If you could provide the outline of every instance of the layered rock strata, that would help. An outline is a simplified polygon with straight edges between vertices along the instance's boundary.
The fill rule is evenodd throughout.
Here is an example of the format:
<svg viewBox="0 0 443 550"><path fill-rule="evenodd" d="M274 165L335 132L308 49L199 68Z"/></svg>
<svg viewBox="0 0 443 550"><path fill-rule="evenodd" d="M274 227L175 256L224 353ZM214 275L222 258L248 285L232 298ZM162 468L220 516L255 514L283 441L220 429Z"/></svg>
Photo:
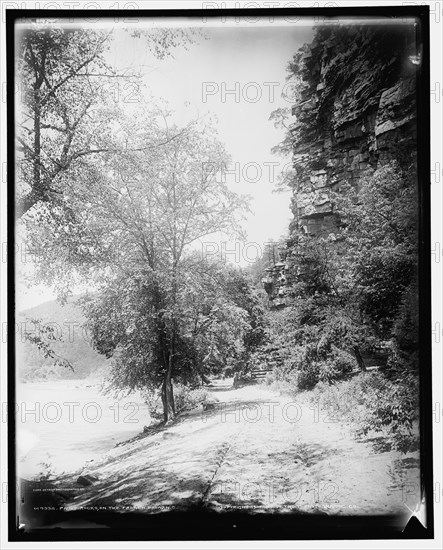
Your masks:
<svg viewBox="0 0 443 550"><path fill-rule="evenodd" d="M312 43L301 48L289 65L291 75L297 84L298 99L292 108L292 123L290 127L294 170L290 183L293 190L291 205L293 216L288 243L279 261L264 276L264 285L273 307L283 307L288 301L288 286L296 275L297 253L293 235L300 230L309 235L335 232L337 220L331 198L331 190L340 192L340 187L345 181L358 186L358 180L385 163L395 160L405 167L416 161L416 81L421 61L415 22L393 25L338 25L318 28Z"/></svg>

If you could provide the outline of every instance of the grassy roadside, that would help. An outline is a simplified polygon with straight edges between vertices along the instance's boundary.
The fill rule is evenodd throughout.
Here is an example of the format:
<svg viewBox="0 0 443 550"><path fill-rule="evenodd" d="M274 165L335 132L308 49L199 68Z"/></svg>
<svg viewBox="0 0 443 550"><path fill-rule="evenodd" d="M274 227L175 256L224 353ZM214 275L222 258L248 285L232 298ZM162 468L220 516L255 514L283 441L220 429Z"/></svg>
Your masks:
<svg viewBox="0 0 443 550"><path fill-rule="evenodd" d="M319 382L312 390L302 391L297 387L297 379L289 377L277 380L270 377L265 381L271 388L293 397L306 401L321 414L327 415L330 419L348 424L354 437L360 440L373 440L380 450L394 450L403 453L413 452L419 449L419 395L418 380L412 375L405 375L402 380L389 380L382 372L360 373L351 379L340 380L332 383Z"/></svg>

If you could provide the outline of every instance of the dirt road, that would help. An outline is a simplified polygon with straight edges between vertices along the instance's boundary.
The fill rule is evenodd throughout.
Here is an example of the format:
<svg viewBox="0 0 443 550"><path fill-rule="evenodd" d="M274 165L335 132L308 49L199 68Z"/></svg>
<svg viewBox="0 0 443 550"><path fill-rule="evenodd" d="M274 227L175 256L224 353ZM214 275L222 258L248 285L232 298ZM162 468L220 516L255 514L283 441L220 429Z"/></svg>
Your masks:
<svg viewBox="0 0 443 550"><path fill-rule="evenodd" d="M219 401L213 410L191 412L166 429L115 448L83 470L99 479L87 487L79 487L76 496L69 504L69 509L77 510L113 506L121 510L152 512L170 509L183 510L196 505L218 510L248 509L258 512L299 512L348 515L401 513L414 508L418 497L418 461L415 455L402 455L392 452L376 453L369 442L358 442L351 437L349 427L328 417L326 413L311 407L308 402L298 402L260 385L252 385L234 390L229 384L221 384L211 390Z"/></svg>

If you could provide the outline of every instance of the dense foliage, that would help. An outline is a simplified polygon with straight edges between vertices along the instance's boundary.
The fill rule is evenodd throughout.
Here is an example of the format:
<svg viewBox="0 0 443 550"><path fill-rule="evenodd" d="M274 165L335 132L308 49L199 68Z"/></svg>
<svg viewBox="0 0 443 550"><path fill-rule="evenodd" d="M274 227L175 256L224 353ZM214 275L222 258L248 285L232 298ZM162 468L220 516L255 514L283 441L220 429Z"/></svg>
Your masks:
<svg viewBox="0 0 443 550"><path fill-rule="evenodd" d="M95 285L97 292L85 306L95 347L101 353L114 359L113 383L119 387L138 388L148 384L161 385L166 421L175 415L172 380L192 381L197 375L224 367L244 356L244 346L252 345L257 338L258 316L245 279L207 261L204 255L194 253L200 241L218 230L240 234L239 220L246 205L245 200L216 179L216 173L228 157L210 122L199 119L181 128L170 122L170 113L142 103L112 136L112 143L121 151L118 156L113 152L77 168L75 186L66 187L60 205L43 205L24 216L31 246L38 250L35 261L38 277L47 284L55 284L61 297L67 296L76 280Z"/></svg>
<svg viewBox="0 0 443 550"><path fill-rule="evenodd" d="M312 404L317 408L318 412L322 417L334 422L343 421L349 424L357 437L375 436L375 442L383 449L394 449L403 452L414 450L418 447L419 436L418 421L419 395L418 378L410 373L405 374L400 380L389 380L381 373L366 373L358 377L343 381L335 385L318 383L311 396ZM384 440L376 439L381 434Z"/></svg>
<svg viewBox="0 0 443 550"><path fill-rule="evenodd" d="M57 28L42 21L31 23L20 33L16 55L16 66L20 91L18 115L17 150L18 179L17 216L21 217L35 205L45 203L51 206L59 205L63 202L65 188L73 184L76 169L83 161L96 158L105 153L119 154L122 148L109 141L123 115L117 104L139 102L141 75L132 69L116 71L106 60L106 53L110 48L114 35L112 30L96 30L65 27ZM142 37L147 47L160 59L170 54L178 44L186 44L193 41L193 32L179 29L159 29L150 31L132 31L134 38Z"/></svg>
<svg viewBox="0 0 443 550"><path fill-rule="evenodd" d="M386 341L391 341L398 359L404 367L413 369L417 367L414 356L409 353L414 345L413 339L417 337L417 226L416 192L413 175L405 175L394 162L379 169L371 176L360 180L358 188L344 185L333 197L340 220L338 230L332 234L307 235L302 230L294 232L291 238L297 254L294 278L295 282L291 289L294 301L293 307L282 315L289 316L293 343L300 345L316 344L315 356L320 359L330 352L332 343L353 353L362 366L358 351L367 352Z"/></svg>
<svg viewBox="0 0 443 550"><path fill-rule="evenodd" d="M270 379L284 382L295 391L313 389L318 383L333 384L347 377L351 371L359 369L363 371L372 364L380 365L384 372L377 377L379 385L376 394L370 391L364 400L367 414L360 428L366 432L390 425L392 433L404 434L403 443L396 440L395 445L408 447L412 422L417 419L418 393L418 228L416 177L412 166L406 173L394 161L381 167L372 174L361 179L356 187L345 183L331 196L339 222L335 233L310 235L295 227L288 243L296 250L296 261L292 275L291 306L272 313L269 339L279 347L281 360ZM405 434L399 429L400 425L408 429Z"/></svg>
<svg viewBox="0 0 443 550"><path fill-rule="evenodd" d="M227 369L241 370L248 358L250 351L260 343L263 335L262 322L263 312L257 297L240 270L220 263L204 261L196 254L191 254L176 275L176 284L180 289L175 304L168 306L159 288L166 283L161 274L155 274L160 279L156 285L153 273L141 269L117 279L95 295L83 300L86 315L95 348L101 353L114 359L111 381L112 388L149 389L154 393L161 384L164 377L164 364L165 342L174 336L174 356L173 379L183 385L195 385L208 380L208 375L219 375ZM160 300L165 306L162 310L157 306Z"/></svg>

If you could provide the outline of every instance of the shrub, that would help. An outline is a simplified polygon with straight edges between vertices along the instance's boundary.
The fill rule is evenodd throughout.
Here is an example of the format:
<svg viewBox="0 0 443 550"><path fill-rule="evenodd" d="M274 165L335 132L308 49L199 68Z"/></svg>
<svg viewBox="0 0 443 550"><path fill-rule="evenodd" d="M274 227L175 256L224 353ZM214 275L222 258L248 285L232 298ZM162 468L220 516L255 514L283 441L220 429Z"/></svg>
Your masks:
<svg viewBox="0 0 443 550"><path fill-rule="evenodd" d="M330 384L339 378L338 373L332 361L323 361L319 363L319 368L318 381Z"/></svg>
<svg viewBox="0 0 443 550"><path fill-rule="evenodd" d="M319 381L327 383L332 383L343 378L347 374L351 372L357 365L355 358L350 354L337 348L334 348L330 360L326 361L321 361L319 364Z"/></svg>
<svg viewBox="0 0 443 550"><path fill-rule="evenodd" d="M284 381L288 379L291 375L293 368L285 362L284 363L275 367L274 368L273 373L275 381Z"/></svg>
<svg viewBox="0 0 443 550"><path fill-rule="evenodd" d="M177 383L174 386L174 399L176 414L192 409L196 407L207 400L209 395L208 391L203 388L192 389L183 384ZM145 388L142 393L143 398L147 404L150 416L155 420L163 420L163 410L160 392L157 390Z"/></svg>
<svg viewBox="0 0 443 550"><path fill-rule="evenodd" d="M332 386L322 382L317 385L312 394L311 398L321 409L337 419L352 423L356 436L365 436L372 432L383 433L389 446L394 449L404 452L415 449L418 444L418 434L415 429L418 418L418 379L413 376L405 376L403 380L390 381L382 373L366 373L357 376L350 380L343 380Z"/></svg>
<svg viewBox="0 0 443 550"><path fill-rule="evenodd" d="M297 346L292 348L286 352L286 356L284 360L284 365L286 372L290 372L294 370L300 370L303 366L307 359L307 355L306 346Z"/></svg>
<svg viewBox="0 0 443 550"><path fill-rule="evenodd" d="M297 372L297 386L299 390L309 390L313 388L318 382L322 366L322 362L311 361L313 362L306 362L301 369Z"/></svg>
<svg viewBox="0 0 443 550"><path fill-rule="evenodd" d="M286 356L282 364L274 368L272 376L268 378L267 383L278 382L283 382L287 389L295 391L306 390L311 390L319 381L327 383L331 383L342 378L356 367L356 360L352 355L333 346L331 352L326 359L320 359L317 347L312 343L306 343L303 345L296 346L286 351Z"/></svg>
<svg viewBox="0 0 443 550"><path fill-rule="evenodd" d="M301 390L309 390L313 388L318 381L322 363L316 360L315 347L311 344L304 344L286 350L286 356L282 364L274 368L272 381L283 383L284 388L291 393L297 392Z"/></svg>
<svg viewBox="0 0 443 550"><path fill-rule="evenodd" d="M180 384L176 384L174 388L174 397L176 412L177 414L184 411L190 410L196 407L207 400L209 396L208 391L203 388L191 389L184 385Z"/></svg>
<svg viewBox="0 0 443 550"><path fill-rule="evenodd" d="M349 373L357 367L357 362L355 358L351 354L337 348L335 348L333 355L333 362L334 368L338 375L344 375Z"/></svg>
<svg viewBox="0 0 443 550"><path fill-rule="evenodd" d="M160 392L150 387L146 387L141 391L141 395L148 408L149 414L152 419L159 421L163 419L163 411Z"/></svg>

